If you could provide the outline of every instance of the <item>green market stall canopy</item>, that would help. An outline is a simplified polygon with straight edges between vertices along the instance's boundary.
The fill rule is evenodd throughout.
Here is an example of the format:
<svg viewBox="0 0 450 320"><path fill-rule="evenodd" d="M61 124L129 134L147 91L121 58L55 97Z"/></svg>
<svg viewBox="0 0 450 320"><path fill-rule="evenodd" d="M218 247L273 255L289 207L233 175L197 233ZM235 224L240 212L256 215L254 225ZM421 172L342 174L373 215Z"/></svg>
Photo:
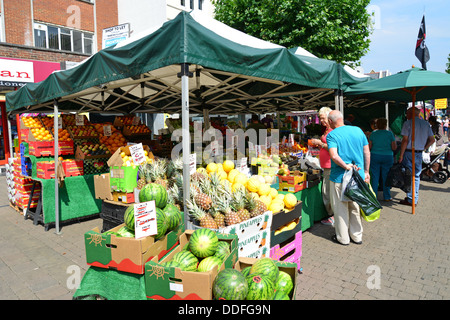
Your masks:
<svg viewBox="0 0 450 320"><path fill-rule="evenodd" d="M212 114L225 114L279 112L307 109L320 104L321 99L326 98L327 103L334 103L332 96L336 90L344 90L350 85L367 81L366 77L357 76L347 68L336 62L317 58L296 48L292 50L255 38L198 13L181 12L176 18L156 28L135 36L112 47L103 49L73 68L52 73L47 79L39 83L29 84L18 90L6 95L7 113L53 112L53 103L57 100L59 111L111 113L178 113L181 109L181 82L179 74L181 64L188 64L190 73L189 90L189 108L192 113L202 113L205 108Z"/></svg>

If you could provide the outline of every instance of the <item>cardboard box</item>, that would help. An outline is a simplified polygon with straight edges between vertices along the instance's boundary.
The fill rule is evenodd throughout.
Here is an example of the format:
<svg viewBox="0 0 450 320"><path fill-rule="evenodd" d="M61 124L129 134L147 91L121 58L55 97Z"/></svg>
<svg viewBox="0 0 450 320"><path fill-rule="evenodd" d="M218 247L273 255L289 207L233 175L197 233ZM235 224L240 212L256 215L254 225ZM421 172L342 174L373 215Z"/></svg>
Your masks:
<svg viewBox="0 0 450 320"><path fill-rule="evenodd" d="M255 233L247 237L239 236L238 247L238 251L239 257L260 258L269 257L271 240L270 241L271 234L270 230L267 229L262 231Z"/></svg>
<svg viewBox="0 0 450 320"><path fill-rule="evenodd" d="M129 193L121 192L112 192L113 200L113 201L118 202L126 203L127 204L134 203L135 201L135 199L134 192Z"/></svg>
<svg viewBox="0 0 450 320"><path fill-rule="evenodd" d="M85 233L85 247L87 264L92 266L138 274L144 274L145 269L144 264L154 257L161 258L174 248L178 243L178 238L183 231L185 225L180 225L176 231L171 231L162 238L156 241L153 236L150 236L138 239L126 237L117 237L114 235L100 233L99 229L95 228ZM123 227L123 223L110 230L116 231Z"/></svg>
<svg viewBox="0 0 450 320"><path fill-rule="evenodd" d="M294 193L302 190L306 188L306 173L298 171L294 171L291 175L286 176L278 175L279 186L278 190L281 191L294 192Z"/></svg>
<svg viewBox="0 0 450 320"><path fill-rule="evenodd" d="M272 247L270 251L270 257L274 260L293 263L297 264L297 268L300 272L300 259L302 255L302 232L301 230L297 232L283 243L282 244L278 244Z"/></svg>
<svg viewBox="0 0 450 320"><path fill-rule="evenodd" d="M53 161L42 161L36 163L36 176L37 178L48 179L55 179L55 162ZM58 166L57 175L58 178L64 178L65 176L64 170L62 166L62 162L58 162Z"/></svg>
<svg viewBox="0 0 450 320"><path fill-rule="evenodd" d="M83 160L63 160L61 163L66 177L75 176L79 176L84 174L83 165Z"/></svg>
<svg viewBox="0 0 450 320"><path fill-rule="evenodd" d="M301 217L302 209L302 201L298 201L296 205L291 211L283 210L277 213L275 213L274 212L271 226L271 230L274 231L276 230L282 226L300 217Z"/></svg>
<svg viewBox="0 0 450 320"><path fill-rule="evenodd" d="M290 263L286 262L274 261L275 263L278 267L280 271L283 271L290 275L293 282L293 289L289 296L291 300L295 300L296 295L297 273L297 265ZM250 258L240 257L236 263L234 267L236 270L241 271L247 267L252 266L258 259L254 258Z"/></svg>
<svg viewBox="0 0 450 320"><path fill-rule="evenodd" d="M219 240L229 242L231 249L229 256L225 258L223 263L219 268L215 268L208 272L200 272L184 271L175 267L164 267L159 264L171 260L175 254L181 251L189 241L189 238L195 230L186 230L179 238L179 245L167 255L161 259L155 257L145 264L145 285L146 295L148 299L163 300L167 300L171 299L176 300L212 300L213 296L212 291L212 285L215 278L219 271L225 268L232 268L235 264L238 258L237 249L237 235L218 234Z"/></svg>
<svg viewBox="0 0 450 320"><path fill-rule="evenodd" d="M296 224L295 227L289 230L282 232L278 233L275 229L271 231L271 237L270 235L271 242L270 246L273 247L276 245L281 244L288 240L289 239L299 231L301 231L301 217L300 217L293 221L297 223Z"/></svg>
<svg viewBox="0 0 450 320"><path fill-rule="evenodd" d="M123 161L121 156L121 152L125 152L126 155L130 154L129 146L125 146L117 149L116 151L107 162L110 169L110 183L111 191L119 191L129 193L134 192L134 190L137 186L138 174L138 166L123 166ZM144 151L147 151L149 159L154 159L154 157L148 146L143 146Z"/></svg>
<svg viewBox="0 0 450 320"><path fill-rule="evenodd" d="M114 200L110 187L110 176L109 172L104 174L94 176L94 182L95 198L97 199L108 200L113 201Z"/></svg>

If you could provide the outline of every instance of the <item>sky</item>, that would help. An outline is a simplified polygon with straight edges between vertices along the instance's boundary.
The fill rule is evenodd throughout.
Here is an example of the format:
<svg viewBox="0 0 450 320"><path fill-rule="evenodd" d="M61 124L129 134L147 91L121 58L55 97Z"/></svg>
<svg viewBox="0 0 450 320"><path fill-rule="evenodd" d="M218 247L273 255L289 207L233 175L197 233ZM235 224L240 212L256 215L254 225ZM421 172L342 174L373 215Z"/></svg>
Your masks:
<svg viewBox="0 0 450 320"><path fill-rule="evenodd" d="M369 51L361 60L361 66L364 72L387 70L393 74L411 68L412 66L421 67L421 62L415 57L415 46L422 18L425 13L426 31L426 43L431 57L427 65L427 70L445 72L446 66L450 52L450 0L372 0L368 9L375 12L374 23L374 31L370 37L371 41Z"/></svg>

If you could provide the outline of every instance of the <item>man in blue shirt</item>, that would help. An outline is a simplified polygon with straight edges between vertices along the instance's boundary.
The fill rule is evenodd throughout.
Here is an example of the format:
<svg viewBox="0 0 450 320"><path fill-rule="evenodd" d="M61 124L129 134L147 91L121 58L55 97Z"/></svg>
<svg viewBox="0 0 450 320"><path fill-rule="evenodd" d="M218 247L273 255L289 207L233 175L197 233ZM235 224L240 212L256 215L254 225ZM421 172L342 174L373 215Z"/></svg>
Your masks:
<svg viewBox="0 0 450 320"><path fill-rule="evenodd" d="M335 229L336 235L332 237L334 241L347 246L351 241L357 244L362 244L362 235L363 229L360 216L360 210L358 204L352 201L341 201L342 186L342 182L345 171L349 170L353 167L357 169L362 178L368 183L370 182L369 167L370 169L370 151L366 136L362 130L355 126L346 126L341 111L333 110L328 117L329 124L333 130L327 135L327 142L331 159L330 188L330 193L331 202L335 218Z"/></svg>

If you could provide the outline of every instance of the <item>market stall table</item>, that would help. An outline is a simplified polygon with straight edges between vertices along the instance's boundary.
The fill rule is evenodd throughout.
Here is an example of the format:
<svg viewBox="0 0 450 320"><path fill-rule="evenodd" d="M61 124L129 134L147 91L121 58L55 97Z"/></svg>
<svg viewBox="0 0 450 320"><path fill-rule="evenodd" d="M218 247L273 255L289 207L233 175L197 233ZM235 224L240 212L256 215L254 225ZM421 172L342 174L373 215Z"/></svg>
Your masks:
<svg viewBox="0 0 450 320"><path fill-rule="evenodd" d="M293 193L299 201L302 201L302 211L301 228L302 232L312 227L314 223L322 220L327 217L327 213L325 207L323 203L322 192L322 180L318 185ZM278 183L272 185L272 187L278 190ZM278 192L282 194L286 194L289 192L282 191Z"/></svg>

